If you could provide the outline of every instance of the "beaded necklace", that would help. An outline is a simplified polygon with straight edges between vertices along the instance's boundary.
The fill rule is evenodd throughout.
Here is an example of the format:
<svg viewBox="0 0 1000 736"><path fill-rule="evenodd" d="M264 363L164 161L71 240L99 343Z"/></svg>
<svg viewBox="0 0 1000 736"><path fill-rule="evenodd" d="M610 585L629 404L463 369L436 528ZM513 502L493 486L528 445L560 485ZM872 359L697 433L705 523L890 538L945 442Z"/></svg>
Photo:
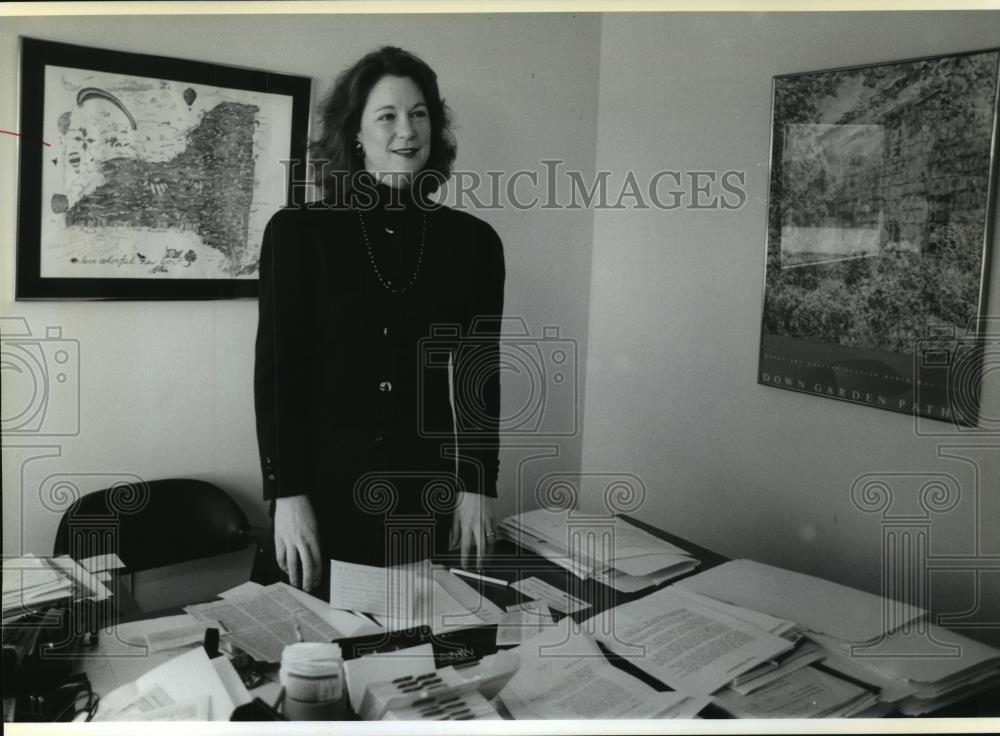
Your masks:
<svg viewBox="0 0 1000 736"><path fill-rule="evenodd" d="M396 288L391 280L384 278L376 262L375 256L368 237L367 230L362 212L357 210L361 225L362 232L370 263L378 280L384 289L395 295L405 294L414 284L421 270L424 247L426 224L426 213L421 213L421 231L416 266L405 287Z"/></svg>

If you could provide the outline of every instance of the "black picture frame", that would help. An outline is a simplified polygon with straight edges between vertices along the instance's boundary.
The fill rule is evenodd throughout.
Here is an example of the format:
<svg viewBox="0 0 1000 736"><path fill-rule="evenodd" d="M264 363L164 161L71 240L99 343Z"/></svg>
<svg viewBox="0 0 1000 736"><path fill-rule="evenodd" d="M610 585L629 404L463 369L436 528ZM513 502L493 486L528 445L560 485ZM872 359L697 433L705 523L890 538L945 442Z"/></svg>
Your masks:
<svg viewBox="0 0 1000 736"><path fill-rule="evenodd" d="M957 428L975 428L994 420L980 416L980 397L984 363L999 335L986 316L990 253L996 206L998 123L1000 116L1000 47L981 50L773 77L771 164L758 383L950 423Z"/></svg>
<svg viewBox="0 0 1000 736"><path fill-rule="evenodd" d="M261 225L274 210L294 201L293 171L305 171L312 78L205 62L95 48L21 37L21 59L19 187L15 299L20 300L172 300L251 298L257 296L256 261L259 257ZM74 101L46 111L46 75L62 82L49 92ZM87 86L87 79L112 80L118 87ZM71 194L53 194L51 181L59 181ZM171 248L172 237L198 246ZM128 99L139 100L136 116L128 109ZM98 129L86 130L85 122L98 123ZM127 276L108 275L114 270Z"/></svg>

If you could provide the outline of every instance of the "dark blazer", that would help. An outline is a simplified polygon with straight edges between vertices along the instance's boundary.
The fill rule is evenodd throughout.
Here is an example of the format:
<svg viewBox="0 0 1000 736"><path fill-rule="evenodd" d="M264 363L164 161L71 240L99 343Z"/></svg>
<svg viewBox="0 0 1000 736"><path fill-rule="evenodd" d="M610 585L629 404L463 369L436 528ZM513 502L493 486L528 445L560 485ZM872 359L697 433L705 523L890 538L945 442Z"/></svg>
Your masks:
<svg viewBox="0 0 1000 736"><path fill-rule="evenodd" d="M495 496L498 469L499 339L505 273L502 243L491 226L466 212L444 207L428 210L409 201L400 211L386 205L387 188L379 186L376 207L362 210L310 205L276 212L265 229L261 252L259 310L254 383L257 428L265 500L307 493L316 512L325 555L382 565L386 561L387 533L401 522L435 529L434 549L444 549L450 498L459 490ZM453 363L455 416L453 421L449 385L449 362ZM404 293L393 294L386 284Z"/></svg>

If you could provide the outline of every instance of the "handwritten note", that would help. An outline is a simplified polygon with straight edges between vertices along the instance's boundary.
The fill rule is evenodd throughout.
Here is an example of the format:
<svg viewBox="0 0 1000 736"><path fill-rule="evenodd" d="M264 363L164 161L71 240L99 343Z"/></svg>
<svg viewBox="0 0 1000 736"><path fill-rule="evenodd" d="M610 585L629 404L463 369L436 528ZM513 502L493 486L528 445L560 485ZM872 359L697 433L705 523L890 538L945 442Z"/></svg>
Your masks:
<svg viewBox="0 0 1000 736"><path fill-rule="evenodd" d="M397 621L420 621L430 617L433 592L433 580L429 563L385 568L331 560L330 605L335 608L362 612L390 618Z"/></svg>

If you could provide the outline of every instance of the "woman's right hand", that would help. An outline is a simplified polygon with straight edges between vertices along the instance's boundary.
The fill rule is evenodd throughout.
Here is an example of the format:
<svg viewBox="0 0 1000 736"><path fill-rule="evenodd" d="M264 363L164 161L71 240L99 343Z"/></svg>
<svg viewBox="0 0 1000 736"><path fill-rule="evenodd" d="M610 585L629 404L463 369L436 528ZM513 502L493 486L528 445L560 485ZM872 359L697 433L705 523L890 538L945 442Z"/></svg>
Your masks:
<svg viewBox="0 0 1000 736"><path fill-rule="evenodd" d="M274 536L276 559L279 567L289 578L291 585L309 591L318 586L321 572L321 560L318 530L314 511L306 494L276 499L274 522Z"/></svg>

